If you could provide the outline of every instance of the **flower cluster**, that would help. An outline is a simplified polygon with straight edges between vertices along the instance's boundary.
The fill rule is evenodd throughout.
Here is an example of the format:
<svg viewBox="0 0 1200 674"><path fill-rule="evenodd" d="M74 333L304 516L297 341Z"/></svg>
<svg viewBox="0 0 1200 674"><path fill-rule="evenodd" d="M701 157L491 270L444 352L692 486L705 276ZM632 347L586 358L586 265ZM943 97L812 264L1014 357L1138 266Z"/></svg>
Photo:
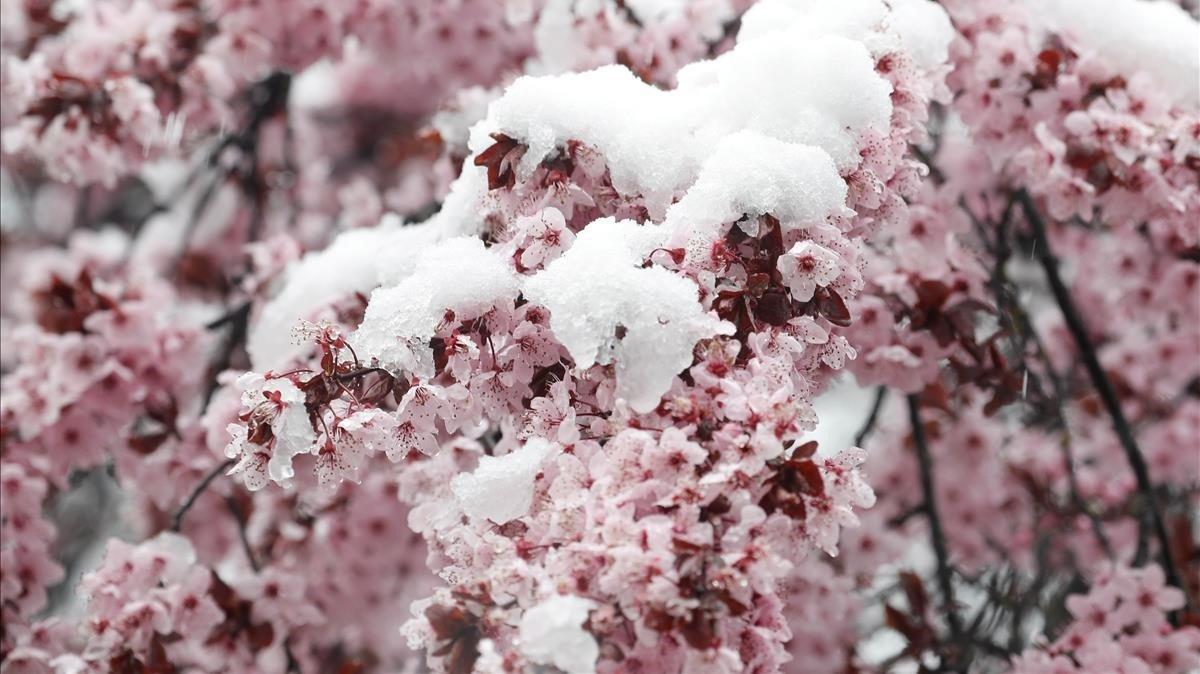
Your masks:
<svg viewBox="0 0 1200 674"><path fill-rule="evenodd" d="M41 509L48 489L45 481L27 472L21 465L6 462L0 465L0 490L5 506L0 521L0 538L4 539L0 552L0 591L5 629L2 647L6 652L13 647L12 641L20 636L20 630L29 623L31 618L47 605L46 588L63 579L63 569L54 559L51 548L55 534L54 526L42 517Z"/></svg>
<svg viewBox="0 0 1200 674"><path fill-rule="evenodd" d="M1067 599L1066 606L1073 620L1060 637L1050 644L1031 649L1014 662L1013 674L1065 673L1104 670L1127 672L1161 672L1165 674L1184 673L1200 666L1200 629L1193 627L1178 629L1167 624L1163 613L1183 607L1184 597L1179 589L1164 585L1164 572L1157 566L1134 569L1118 566L1102 568L1093 579L1089 593L1073 595Z"/></svg>
<svg viewBox="0 0 1200 674"><path fill-rule="evenodd" d="M112 266L122 253L121 246L87 248L97 257L51 257L27 266L31 277L26 279L31 323L18 326L6 340L21 365L5 377L0 412L0 432L4 434L6 458L22 462L62 487L73 470L85 470L111 460L132 473L150 471L172 452L156 450L183 441L190 411L183 406L202 392L204 374L191 366L205 357L211 343L192 312L171 305L178 296L174 287L153 276L124 276ZM156 488L170 492L171 486L160 483Z"/></svg>

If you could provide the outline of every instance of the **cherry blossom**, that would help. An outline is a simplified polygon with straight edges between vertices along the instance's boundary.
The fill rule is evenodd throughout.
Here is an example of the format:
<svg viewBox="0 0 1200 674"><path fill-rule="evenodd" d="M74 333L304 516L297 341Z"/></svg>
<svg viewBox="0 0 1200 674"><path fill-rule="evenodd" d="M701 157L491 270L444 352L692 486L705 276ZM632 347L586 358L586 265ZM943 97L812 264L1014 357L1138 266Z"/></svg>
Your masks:
<svg viewBox="0 0 1200 674"><path fill-rule="evenodd" d="M1028 674L1190 672L1200 666L1200 565L1196 539L1200 413L1200 59L1195 2L1031 0L504 0L313 2L7 0L0 5L0 187L4 228L0 263L0 674L518 672L763 674L930 671Z"/></svg>

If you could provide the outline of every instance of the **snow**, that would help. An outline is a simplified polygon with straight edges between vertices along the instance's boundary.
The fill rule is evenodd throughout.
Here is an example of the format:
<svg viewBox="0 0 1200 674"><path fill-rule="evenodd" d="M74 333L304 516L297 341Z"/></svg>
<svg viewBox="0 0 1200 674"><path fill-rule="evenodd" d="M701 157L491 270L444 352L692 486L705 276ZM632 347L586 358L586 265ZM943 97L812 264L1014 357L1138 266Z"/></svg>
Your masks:
<svg viewBox="0 0 1200 674"><path fill-rule="evenodd" d="M348 231L338 236L328 248L305 256L288 269L281 289L264 307L249 333L247 345L253 368L260 371L274 370L286 367L291 360L302 354L307 347L296 342L293 332L300 320L308 318L316 311L355 292L367 293L386 279L411 272L419 253L433 233L431 229L419 227L402 227L396 221L386 221L378 227Z"/></svg>
<svg viewBox="0 0 1200 674"><path fill-rule="evenodd" d="M757 39L772 33L785 32L797 38L808 39L830 35L836 35L859 41L867 40L886 22L889 8L880 0L841 0L835 3L824 0L770 0L755 4L743 16L738 35L738 43Z"/></svg>
<svg viewBox="0 0 1200 674"><path fill-rule="evenodd" d="M1147 73L1169 94L1176 104L1193 109L1200 107L1200 24L1177 4L1163 0L1026 0L1030 13L1050 30L1067 34L1078 44L1099 54L1107 64L1129 80L1139 73Z"/></svg>
<svg viewBox="0 0 1200 674"><path fill-rule="evenodd" d="M889 24L899 37L904 48L914 59L918 67L930 72L943 67L947 63L949 46L955 36L954 28L944 10L938 4L924 0L891 0L892 9L889 19Z"/></svg>
<svg viewBox="0 0 1200 674"><path fill-rule="evenodd" d="M514 300L518 293L517 279L509 263L500 254L486 248L481 240L473 237L456 237L437 243L424 251L412 274L395 285L376 289L371 295L364 319L352 340L361 357L373 358L383 367L397 373L405 371L427 378L434 375L433 354L429 344L439 324L451 310L457 320L470 320L484 314L499 302Z"/></svg>
<svg viewBox="0 0 1200 674"><path fill-rule="evenodd" d="M730 130L749 128L785 141L818 146L829 152L839 169L850 169L858 165L856 138L868 128L886 131L891 113L891 85L876 73L872 56L862 43L839 36L827 36L810 40L798 40L788 31L779 31L745 43L716 61L718 74L714 106L719 117L714 121ZM777 82L787 82L788 86L780 87Z"/></svg>
<svg viewBox="0 0 1200 674"><path fill-rule="evenodd" d="M594 146L608 159L615 189L626 194L644 193L662 212L674 192L691 181L699 164L691 131L696 125L695 109L676 92L663 91L643 82L622 66L607 66L590 71L552 76L518 78L490 108L486 131L494 129L520 140L529 147L518 168L521 175L529 175L538 164L573 138ZM473 133L471 150L480 152L491 144L491 138Z"/></svg>
<svg viewBox="0 0 1200 674"><path fill-rule="evenodd" d="M522 654L531 661L538 664L551 665L568 674L590 674L595 671L595 665L599 652L598 644L593 636L583 628L589 612L596 605L594 601L571 595L555 595L524 612L519 628L520 646Z"/></svg>
<svg viewBox="0 0 1200 674"><path fill-rule="evenodd" d="M772 0L754 5L744 15L738 37L739 42L756 39L768 34L785 32L794 37L814 38L835 35L864 43L876 56L902 47L912 56L918 67L930 72L939 68L947 61L949 45L955 34L948 17L940 6L927 0L892 0L886 4L881 0Z"/></svg>
<svg viewBox="0 0 1200 674"><path fill-rule="evenodd" d="M484 225L481 204L487 192L486 168L473 165L468 159L462 166L460 175L452 184L440 210L421 226L428 228L440 238L450 238L456 236L477 236L483 231ZM477 145L477 132L483 125L478 123L471 131L471 146Z"/></svg>
<svg viewBox="0 0 1200 674"><path fill-rule="evenodd" d="M742 131L724 138L703 165L698 179L682 198L668 210L665 225L670 226L702 228L738 220L742 215L757 216L770 212L785 225L821 223L829 216L850 211L844 207L847 189L828 153L813 146L788 143L751 131Z"/></svg>
<svg viewBox="0 0 1200 674"><path fill-rule="evenodd" d="M575 30L575 16L572 6L575 0L547 0L538 14L534 35L537 56L527 64L526 72L533 74L551 74L568 70L575 64L585 60L587 52L586 45L581 43Z"/></svg>
<svg viewBox="0 0 1200 674"><path fill-rule="evenodd" d="M550 455L554 446L545 440L534 438L512 452L499 457L482 456L476 469L470 473L463 473L454 477L451 483L451 489L463 511L472 518L489 520L498 524L503 524L526 515L532 505L535 480L543 460Z"/></svg>
<svg viewBox="0 0 1200 674"><path fill-rule="evenodd" d="M642 195L652 219L661 220L669 206L698 178L701 168L727 137L747 129L778 141L810 145L828 152L840 172L857 167L856 139L867 129L887 130L891 112L891 85L876 73L869 47L840 33L877 38L898 46L901 37L871 30L881 14L880 3L853 2L851 6L863 8L864 16L832 17L828 22L809 25L795 17L770 30L764 28L739 39L737 48L712 60L690 64L678 73L679 86L669 92L644 83L622 66L608 66L587 72L517 79L490 107L487 119L472 129L470 149L479 153L492 144L490 134L499 132L523 142L528 148L517 169L521 178L529 175L538 165L574 139L596 148L606 160L615 190L625 195ZM788 12L787 4L767 3L765 12ZM945 47L944 42L926 49L931 53ZM924 39L913 29L911 40Z"/></svg>
<svg viewBox="0 0 1200 674"><path fill-rule="evenodd" d="M499 90L475 86L462 89L455 94L451 102L432 116L431 124L446 144L452 147L465 146L468 140L470 127L486 116L489 103L497 97Z"/></svg>
<svg viewBox="0 0 1200 674"><path fill-rule="evenodd" d="M687 0L626 0L625 5L642 22L660 21L667 18L672 18L682 16L687 7Z"/></svg>
<svg viewBox="0 0 1200 674"><path fill-rule="evenodd" d="M698 289L693 282L660 267L642 268L645 255L654 248L664 232L660 227L607 218L595 221L582 231L569 251L526 282L525 296L549 309L551 330L572 356L577 368L584 369L596 364L616 363L617 395L638 412L648 412L656 406L677 373L691 365L696 341L718 334L731 334L733 327L704 312L698 300Z"/></svg>

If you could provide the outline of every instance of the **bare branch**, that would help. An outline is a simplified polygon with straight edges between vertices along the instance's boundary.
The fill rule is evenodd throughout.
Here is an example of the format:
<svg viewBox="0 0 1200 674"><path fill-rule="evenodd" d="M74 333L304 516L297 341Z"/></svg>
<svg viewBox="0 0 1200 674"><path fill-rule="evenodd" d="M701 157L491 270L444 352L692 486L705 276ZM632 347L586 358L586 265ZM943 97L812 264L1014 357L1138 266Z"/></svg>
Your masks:
<svg viewBox="0 0 1200 674"><path fill-rule="evenodd" d="M200 496L218 476L227 471L236 462L232 459L228 459L217 466L201 480L181 505L172 518L171 530L176 532L180 531L183 519L187 513L192 507Z"/></svg>
<svg viewBox="0 0 1200 674"><path fill-rule="evenodd" d="M953 642L957 645L962 645L963 628L956 606L953 587L953 571L951 567L945 537L937 507L933 471L933 463L928 446L923 424L920 417L919 400L918 395L909 395L907 399L914 444L917 456L919 473L924 497L924 510L929 522L931 539L935 554L937 567L937 578ZM957 668L951 667L952 671L966 671L961 667Z"/></svg>
<svg viewBox="0 0 1200 674"><path fill-rule="evenodd" d="M1046 224L1030 195L1022 189L1017 196L1033 236L1038 259L1046 275L1052 293L1076 344L1090 379L1101 399L1136 479L1138 490L1146 504L1154 531L1161 548L1163 567L1169 583L1186 591L1181 581L1171 554L1172 549L1163 514L1156 498L1148 467L1119 401L1113 385L1101 365L1083 319L1076 306L1069 290L1059 274L1059 263L1050 245L1046 231Z"/></svg>
<svg viewBox="0 0 1200 674"><path fill-rule="evenodd" d="M855 436L854 446L861 448L863 444L873 431L877 423L878 417L887 396L887 388L883 386L877 388L874 400L868 416L863 425Z"/></svg>

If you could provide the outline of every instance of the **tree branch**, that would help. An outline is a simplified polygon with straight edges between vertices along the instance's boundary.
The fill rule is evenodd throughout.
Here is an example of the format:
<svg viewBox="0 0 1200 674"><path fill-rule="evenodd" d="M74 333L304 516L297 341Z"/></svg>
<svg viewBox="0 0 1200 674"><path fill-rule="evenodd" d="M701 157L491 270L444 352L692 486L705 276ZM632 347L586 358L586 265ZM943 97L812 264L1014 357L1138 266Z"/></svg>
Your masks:
<svg viewBox="0 0 1200 674"><path fill-rule="evenodd" d="M172 518L171 530L176 532L180 531L183 518L196 502L199 497L218 476L228 470L235 463L234 459L228 459L217 466L201 480L181 505Z"/></svg>
<svg viewBox="0 0 1200 674"><path fill-rule="evenodd" d="M226 336L225 341L215 362L203 397L202 410L206 409L220 385L218 379L221 372L229 368L236 350L245 340L248 334L251 303L247 302L229 314L214 321L215 329L230 325L230 333Z"/></svg>
<svg viewBox="0 0 1200 674"><path fill-rule="evenodd" d="M226 496L225 501L226 505L236 522L240 541L244 552L250 566L257 573L260 569L260 565L254 553L247 534L246 525L246 519L239 505L234 498Z"/></svg>
<svg viewBox="0 0 1200 674"><path fill-rule="evenodd" d="M1049 404L1049 411L1062 431L1062 437L1059 443L1067 475L1071 504L1088 519L1095 538L1108 558L1113 559L1114 553L1100 520L1084 500L1079 489L1071 445L1070 431L1063 409L1066 389L1054 366L1007 273L1007 265L1012 253L1009 237L1012 211L1017 199L1014 195L1006 203L1001 220L993 226L985 227L969 209L964 199L960 199L959 204L976 225L980 236L994 259L989 284L995 296L1000 319L1013 338L1016 352L1021 359L1024 371L1039 393ZM1050 392L1046 391L1040 377L1029 365L1027 358L1028 343L1032 343L1040 359L1044 373L1050 384ZM995 241L987 240L987 229L995 229Z"/></svg>
<svg viewBox="0 0 1200 674"><path fill-rule="evenodd" d="M1059 274L1059 263L1050 245L1046 231L1046 224L1029 193L1020 189L1017 196L1033 236L1039 261L1046 275L1052 293L1076 344L1090 379L1101 399L1136 479L1138 490L1147 506L1155 534L1162 550L1163 567L1169 583L1186 591L1182 583L1171 554L1172 549L1163 514L1155 497L1153 485L1145 459L1135 439L1112 384L1100 363L1086 326L1067 287Z"/></svg>
<svg viewBox="0 0 1200 674"><path fill-rule="evenodd" d="M861 448L863 444L873 431L878 419L879 414L887 395L887 388L884 386L879 386L876 391L874 400L868 416L863 425L855 436L854 446Z"/></svg>
<svg viewBox="0 0 1200 674"><path fill-rule="evenodd" d="M907 397L909 415L918 462L919 473L924 497L925 513L929 521L931 538L936 558L938 583L953 641L958 645L962 645L963 627L956 608L954 596L952 573L945 537L937 507L932 462L919 409L919 397L914 394ZM954 671L966 671L960 667Z"/></svg>

